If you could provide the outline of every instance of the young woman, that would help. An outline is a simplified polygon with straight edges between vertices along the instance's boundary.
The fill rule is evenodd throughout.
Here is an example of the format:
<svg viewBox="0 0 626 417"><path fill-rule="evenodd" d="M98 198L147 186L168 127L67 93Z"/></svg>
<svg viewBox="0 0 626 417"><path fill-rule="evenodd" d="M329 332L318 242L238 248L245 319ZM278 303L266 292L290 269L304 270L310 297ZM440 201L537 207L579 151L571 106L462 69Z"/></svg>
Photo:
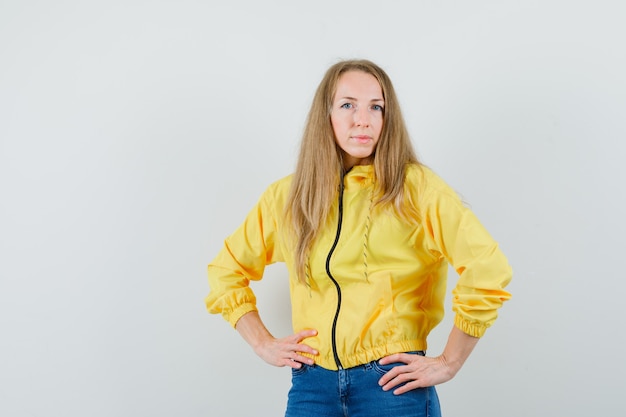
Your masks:
<svg viewBox="0 0 626 417"><path fill-rule="evenodd" d="M365 59L338 62L328 70L318 88L309 113L295 173L270 185L243 223L226 241L223 249L208 267L211 291L206 300L208 311L223 314L262 359L273 365L293 367L286 416L439 416L439 403L434 386L453 379L487 328L495 321L498 309L511 295L503 289L511 279L511 268L493 239L450 187L416 159L392 84L384 70ZM289 272L294 334L283 338L275 338L264 325L256 309L255 297L248 285L250 280L261 280L266 264L285 262ZM454 324L443 352L438 356L425 356L427 335L442 320L448 265L452 265L460 276L453 293Z"/></svg>

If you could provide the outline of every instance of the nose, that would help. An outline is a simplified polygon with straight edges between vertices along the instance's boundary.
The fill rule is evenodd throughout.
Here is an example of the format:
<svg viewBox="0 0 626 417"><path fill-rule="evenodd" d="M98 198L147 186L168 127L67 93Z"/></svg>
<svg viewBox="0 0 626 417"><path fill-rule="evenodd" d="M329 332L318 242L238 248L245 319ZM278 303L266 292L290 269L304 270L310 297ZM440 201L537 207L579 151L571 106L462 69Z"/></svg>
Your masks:
<svg viewBox="0 0 626 417"><path fill-rule="evenodd" d="M370 122L370 115L367 107L361 106L360 106L355 109L354 114L354 120L356 125L359 126L369 126Z"/></svg>

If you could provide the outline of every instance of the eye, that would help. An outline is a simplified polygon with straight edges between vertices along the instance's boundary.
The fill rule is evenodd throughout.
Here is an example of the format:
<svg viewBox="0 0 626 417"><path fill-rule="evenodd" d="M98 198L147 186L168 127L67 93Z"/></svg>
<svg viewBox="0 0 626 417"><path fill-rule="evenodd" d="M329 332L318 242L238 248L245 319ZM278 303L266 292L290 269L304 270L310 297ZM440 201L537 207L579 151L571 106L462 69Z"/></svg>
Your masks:
<svg viewBox="0 0 626 417"><path fill-rule="evenodd" d="M345 103L341 105L340 108L347 109L352 109L353 107L352 103Z"/></svg>
<svg viewBox="0 0 626 417"><path fill-rule="evenodd" d="M381 111L381 113L384 109L383 106L377 104L373 104L371 108L376 111Z"/></svg>

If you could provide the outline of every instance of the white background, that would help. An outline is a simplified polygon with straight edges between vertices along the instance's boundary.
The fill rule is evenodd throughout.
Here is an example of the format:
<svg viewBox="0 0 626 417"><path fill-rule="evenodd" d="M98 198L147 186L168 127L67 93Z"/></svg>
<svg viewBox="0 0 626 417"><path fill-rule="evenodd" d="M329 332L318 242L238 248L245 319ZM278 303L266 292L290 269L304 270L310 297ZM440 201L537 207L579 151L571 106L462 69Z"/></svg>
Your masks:
<svg viewBox="0 0 626 417"><path fill-rule="evenodd" d="M625 257L626 111L626 7L623 1L532 0L522 1L216 1L61 1L0 0L0 416L281 416L291 378L288 369L266 366L221 317L206 314L203 299L208 291L205 268L269 183L291 172L308 107L326 68L341 58L367 57L384 67L394 81L413 140L421 159L463 195L507 254L514 269L513 296L457 378L439 387L444 416L623 416L626 365L622 327L626 278L620 266ZM262 316L277 337L291 333L285 267L276 265L256 287ZM441 352L451 325L451 312L431 336L429 354Z"/></svg>

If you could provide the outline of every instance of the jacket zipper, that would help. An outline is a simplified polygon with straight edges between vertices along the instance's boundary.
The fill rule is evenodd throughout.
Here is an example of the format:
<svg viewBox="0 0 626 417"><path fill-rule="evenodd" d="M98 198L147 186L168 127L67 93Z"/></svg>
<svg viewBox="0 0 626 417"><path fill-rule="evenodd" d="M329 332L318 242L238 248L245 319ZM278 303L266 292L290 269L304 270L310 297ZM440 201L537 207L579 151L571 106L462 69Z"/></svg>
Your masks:
<svg viewBox="0 0 626 417"><path fill-rule="evenodd" d="M339 195L338 208L338 222L335 240L328 254L326 261L326 270L327 274L335 286L337 291L338 298L337 305L332 327L332 348L335 362L339 370L344 368L343 367L338 354L336 338L336 331L337 323L340 311L342 298L341 289L338 283L330 271L330 261L338 243L341 232L343 213L344 178L342 175Z"/></svg>

